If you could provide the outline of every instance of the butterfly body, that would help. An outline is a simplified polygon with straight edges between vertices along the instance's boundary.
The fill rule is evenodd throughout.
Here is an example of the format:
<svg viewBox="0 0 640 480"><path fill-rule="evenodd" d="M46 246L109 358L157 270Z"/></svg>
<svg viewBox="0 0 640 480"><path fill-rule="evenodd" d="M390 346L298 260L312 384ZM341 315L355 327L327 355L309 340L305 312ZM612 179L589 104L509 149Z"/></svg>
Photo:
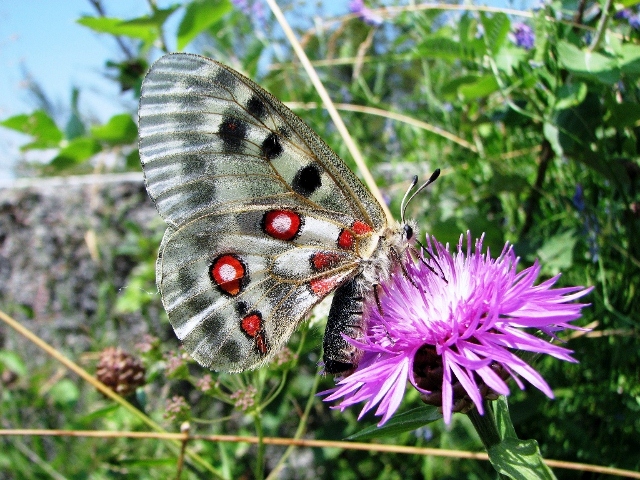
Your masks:
<svg viewBox="0 0 640 480"><path fill-rule="evenodd" d="M236 372L264 365L282 348L297 326L324 297L335 291L324 340L326 372L343 373L357 365L358 353L342 336L359 338L364 330L363 310L375 293L374 288L397 267L409 243L406 227L394 222L390 226L378 202L331 149L301 120L268 92L233 70L212 60L189 54L172 54L163 57L152 66L143 84L139 113L141 158L147 190L168 227L160 247L156 280L171 324L187 350L201 365L217 370Z"/></svg>

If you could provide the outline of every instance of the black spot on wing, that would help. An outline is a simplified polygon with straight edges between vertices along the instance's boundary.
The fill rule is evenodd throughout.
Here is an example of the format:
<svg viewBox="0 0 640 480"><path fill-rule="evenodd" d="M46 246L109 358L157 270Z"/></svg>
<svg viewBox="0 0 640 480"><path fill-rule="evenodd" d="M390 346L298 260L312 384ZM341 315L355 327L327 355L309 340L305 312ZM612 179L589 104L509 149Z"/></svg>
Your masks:
<svg viewBox="0 0 640 480"><path fill-rule="evenodd" d="M220 349L220 354L226 358L230 363L238 363L242 358L242 350L241 346L239 342L235 340L229 340L224 343Z"/></svg>
<svg viewBox="0 0 640 480"><path fill-rule="evenodd" d="M232 116L224 116L222 122L219 127L218 132L223 142L225 153L241 153L244 140L246 139L248 126L244 121Z"/></svg>
<svg viewBox="0 0 640 480"><path fill-rule="evenodd" d="M216 74L214 78L214 82L223 86L231 91L235 88L237 82L237 78L231 73L224 68L220 68L220 70Z"/></svg>
<svg viewBox="0 0 640 480"><path fill-rule="evenodd" d="M180 161L181 167L181 171L182 175L186 177L197 176L201 176L206 173L207 165L207 159L201 155L191 154L182 156Z"/></svg>
<svg viewBox="0 0 640 480"><path fill-rule="evenodd" d="M283 151L278 135L273 132L266 137L261 146L262 153L268 160L272 160L278 157Z"/></svg>
<svg viewBox="0 0 640 480"><path fill-rule="evenodd" d="M303 196L308 197L314 193L321 185L321 175L322 171L320 166L312 163L298 170L292 182L292 187L295 192Z"/></svg>
<svg viewBox="0 0 640 480"><path fill-rule="evenodd" d="M266 107L261 99L254 94L247 103L247 110L251 115L260 120L262 120L266 117L267 113Z"/></svg>

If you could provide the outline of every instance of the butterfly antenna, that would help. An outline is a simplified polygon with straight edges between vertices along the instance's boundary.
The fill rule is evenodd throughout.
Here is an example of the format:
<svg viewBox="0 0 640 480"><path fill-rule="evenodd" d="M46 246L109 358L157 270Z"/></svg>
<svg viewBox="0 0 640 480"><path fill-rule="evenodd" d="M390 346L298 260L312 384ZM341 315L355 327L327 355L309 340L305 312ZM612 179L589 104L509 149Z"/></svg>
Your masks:
<svg viewBox="0 0 640 480"><path fill-rule="evenodd" d="M406 210L406 204L405 202L412 189L414 188L418 181L418 177L419 176L415 175L412 180L411 184L405 193L401 202L401 208L400 206L401 214L401 221L403 225L405 222L405 217L404 217Z"/></svg>
<svg viewBox="0 0 640 480"><path fill-rule="evenodd" d="M436 169L432 174L429 179L418 188L411 196L404 205L404 211L405 210L414 197L428 186L437 180L440 174L440 169ZM404 218L404 212L403 210L401 218Z"/></svg>

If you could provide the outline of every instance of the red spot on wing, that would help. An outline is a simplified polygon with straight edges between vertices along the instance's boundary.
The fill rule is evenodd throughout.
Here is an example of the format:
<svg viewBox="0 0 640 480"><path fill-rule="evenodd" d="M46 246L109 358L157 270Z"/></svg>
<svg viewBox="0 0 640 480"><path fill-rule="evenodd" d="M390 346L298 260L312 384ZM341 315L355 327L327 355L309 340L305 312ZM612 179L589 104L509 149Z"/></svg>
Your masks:
<svg viewBox="0 0 640 480"><path fill-rule="evenodd" d="M256 337L262 328L262 319L259 313L253 313L244 317L241 321L241 328L248 336L252 337Z"/></svg>
<svg viewBox="0 0 640 480"><path fill-rule="evenodd" d="M268 235L274 238L282 240L292 240L299 232L302 222L300 215L295 212L288 210L270 210L265 213L262 222L262 230Z"/></svg>
<svg viewBox="0 0 640 480"><path fill-rule="evenodd" d="M246 270L242 262L237 256L230 254L226 254L217 258L212 264L210 268L210 276L214 283L225 293L232 296L237 295L242 289L245 278Z"/></svg>
<svg viewBox="0 0 640 480"><path fill-rule="evenodd" d="M343 229L340 233L338 239L338 246L343 249L347 250L351 250L355 243L355 238L351 232L347 229Z"/></svg>
<svg viewBox="0 0 640 480"><path fill-rule="evenodd" d="M327 277L311 280L309 284L312 292L319 297L323 297L327 295L337 287L338 283L338 277Z"/></svg>
<svg viewBox="0 0 640 480"><path fill-rule="evenodd" d="M357 220L353 223L352 227L353 231L358 235L363 235L367 233L373 232L373 228L367 224L361 221Z"/></svg>
<svg viewBox="0 0 640 480"><path fill-rule="evenodd" d="M268 351L268 344L264 333L261 313L257 311L254 311L242 318L240 325L243 332L249 337L255 340L255 346L259 353L265 355Z"/></svg>
<svg viewBox="0 0 640 480"><path fill-rule="evenodd" d="M314 254L311 258L311 263L314 270L318 272L328 270L335 267L339 264L342 257L338 254L333 252L319 252Z"/></svg>
<svg viewBox="0 0 640 480"><path fill-rule="evenodd" d="M263 332L260 332L256 337L256 347L260 353L264 355L268 352L268 348L266 340Z"/></svg>

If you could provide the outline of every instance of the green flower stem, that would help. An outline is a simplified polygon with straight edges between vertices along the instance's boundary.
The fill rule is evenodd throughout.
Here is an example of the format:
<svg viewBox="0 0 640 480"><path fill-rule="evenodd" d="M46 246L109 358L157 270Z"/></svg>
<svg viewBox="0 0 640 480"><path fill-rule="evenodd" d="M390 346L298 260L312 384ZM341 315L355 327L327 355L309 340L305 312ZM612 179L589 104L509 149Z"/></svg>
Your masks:
<svg viewBox="0 0 640 480"><path fill-rule="evenodd" d="M467 413L484 446L487 451L493 446L497 444L501 441L494 415L492 407L486 400L483 401L484 413L482 416L475 407Z"/></svg>
<svg viewBox="0 0 640 480"><path fill-rule="evenodd" d="M488 452L491 447L500 443L501 441L493 411L492 405L483 398L483 405L484 413L482 416L475 407L471 410L467 414L480 438L485 448ZM499 478L504 479L510 478L499 473Z"/></svg>
<svg viewBox="0 0 640 480"><path fill-rule="evenodd" d="M257 453L256 464L254 474L255 480L262 480L264 477L264 457L265 445L263 441L264 437L263 427L261 421L261 410L257 410L254 414L254 419L256 431L257 436L259 440L257 444Z"/></svg>

